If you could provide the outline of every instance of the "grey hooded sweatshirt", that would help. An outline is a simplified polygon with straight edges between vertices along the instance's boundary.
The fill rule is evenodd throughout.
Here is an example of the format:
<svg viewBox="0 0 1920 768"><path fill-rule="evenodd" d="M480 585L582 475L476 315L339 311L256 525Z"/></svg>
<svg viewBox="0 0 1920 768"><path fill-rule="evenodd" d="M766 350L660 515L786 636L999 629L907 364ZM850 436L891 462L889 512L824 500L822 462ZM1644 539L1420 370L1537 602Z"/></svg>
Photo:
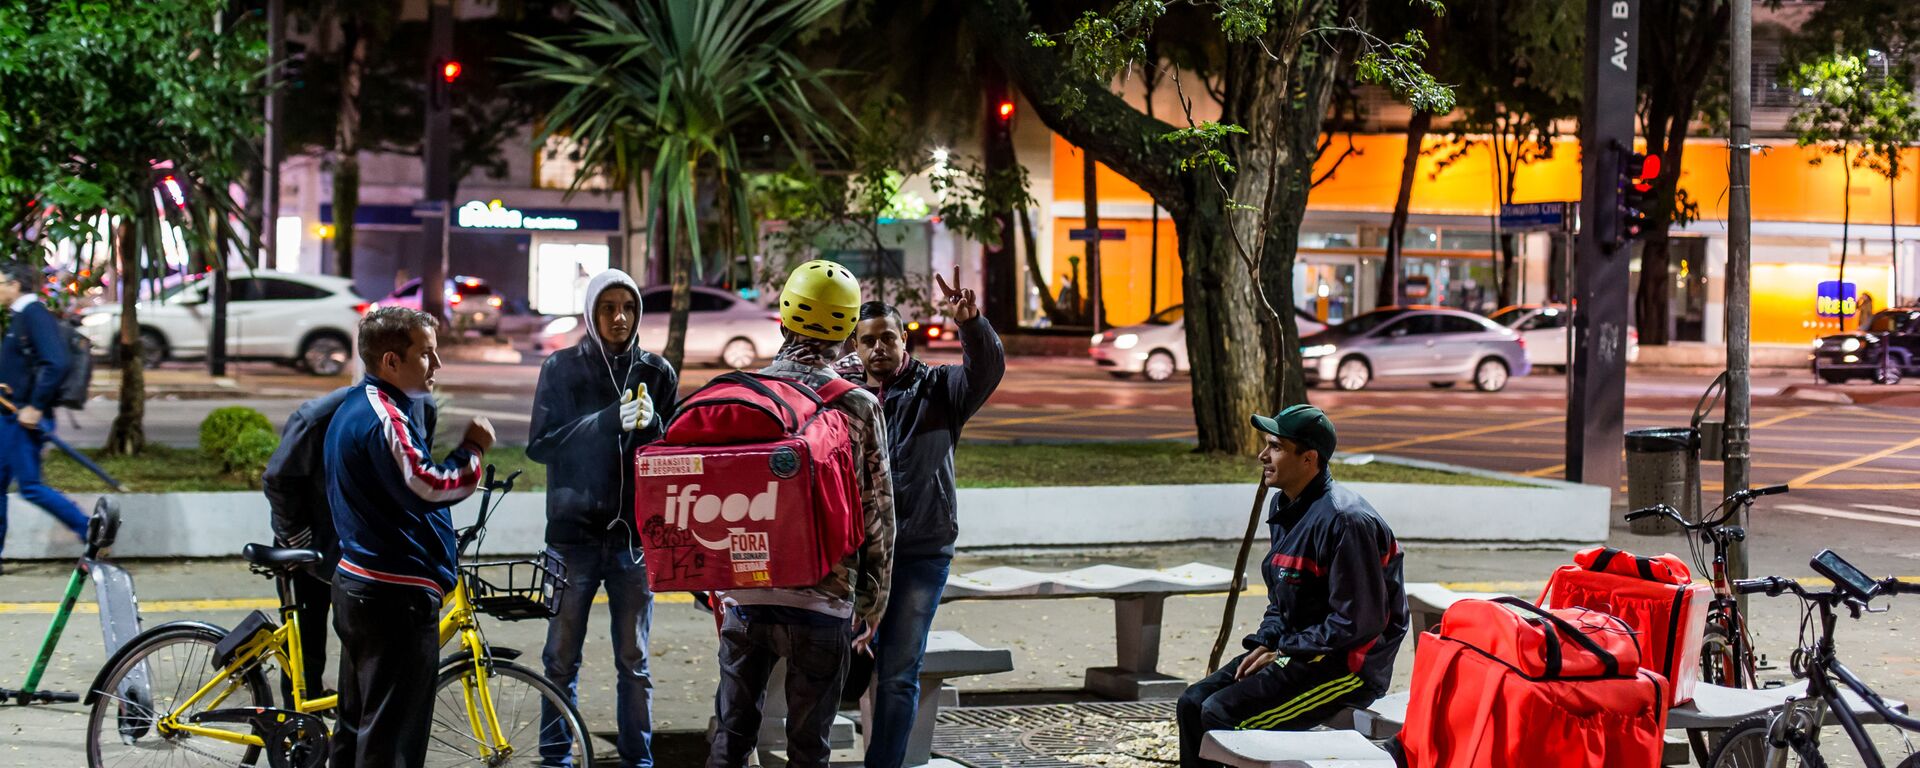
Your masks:
<svg viewBox="0 0 1920 768"><path fill-rule="evenodd" d="M534 399L528 457L548 467L546 542L554 544L582 544L603 541L617 525L634 526L634 449L659 439L673 414L677 398L677 374L662 357L638 348L638 287L628 274L611 268L593 277L588 286L584 323L587 331L578 345L551 355L542 367ZM634 293L636 308L633 337L618 347L607 342L594 320L594 309L604 291L621 287ZM656 411L653 422L645 429L622 431L619 416L622 394L645 384Z"/></svg>

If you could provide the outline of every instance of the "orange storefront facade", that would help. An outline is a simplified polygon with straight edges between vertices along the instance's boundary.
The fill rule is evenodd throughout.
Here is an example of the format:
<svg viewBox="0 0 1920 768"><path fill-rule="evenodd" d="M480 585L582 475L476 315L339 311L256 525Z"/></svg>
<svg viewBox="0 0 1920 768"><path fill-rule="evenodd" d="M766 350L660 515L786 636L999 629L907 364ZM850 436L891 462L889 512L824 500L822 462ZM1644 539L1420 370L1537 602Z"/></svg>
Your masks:
<svg viewBox="0 0 1920 768"><path fill-rule="evenodd" d="M1852 206L1845 281L1877 308L1889 307L1899 280L1903 297L1914 297L1913 240L1920 236L1920 185L1911 173L1893 184L1867 170L1855 169L1850 186L1839 163L1808 164L1814 152L1777 138L1768 152L1753 158L1755 342L1800 345L1839 324L1816 313L1816 286L1839 278L1841 220ZM1332 177L1312 192L1295 279L1297 304L1307 312L1338 321L1370 307L1404 154L1404 137L1398 134L1354 135L1354 149ZM1483 310L1493 298L1495 184L1486 151L1478 147L1436 174L1445 138L1429 138L1413 191L1407 249L1410 271L1430 276L1433 302ZM1126 239L1102 244L1102 272L1110 324L1132 324L1181 300L1178 239L1163 211L1155 239L1152 201L1138 187L1101 165L1096 169L1102 228L1126 230ZM1718 342L1725 250L1727 148L1716 139L1690 142L1681 171L1680 185L1700 207L1701 220L1675 231L1676 316L1681 317L1679 337ZM1083 254L1086 244L1068 239L1070 230L1085 226L1082 157L1077 148L1057 137L1052 138L1050 225L1041 237L1049 295L1058 295L1069 273L1084 287L1086 265L1067 262ZM1581 171L1578 145L1571 140L1558 143L1553 157L1523 167L1516 179L1515 203L1577 200ZM1523 301L1559 298L1554 282L1563 272L1566 247L1556 234L1499 232L1501 238L1514 238L1522 257L1519 279ZM1900 229L1896 260L1888 221L1896 215ZM1920 150L1905 152L1906 167L1920 167ZM1338 151L1329 151L1316 173L1324 172Z"/></svg>

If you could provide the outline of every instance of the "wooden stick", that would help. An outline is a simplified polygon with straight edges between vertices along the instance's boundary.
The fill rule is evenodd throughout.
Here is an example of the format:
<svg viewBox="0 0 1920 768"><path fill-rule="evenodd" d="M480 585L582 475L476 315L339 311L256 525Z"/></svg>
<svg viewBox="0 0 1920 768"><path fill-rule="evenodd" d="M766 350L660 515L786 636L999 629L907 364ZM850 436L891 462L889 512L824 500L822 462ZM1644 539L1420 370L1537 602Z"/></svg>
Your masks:
<svg viewBox="0 0 1920 768"><path fill-rule="evenodd" d="M1243 587L1243 578L1253 540L1255 536L1269 489L1265 483L1261 483L1258 487L1244 536L1236 559L1231 586L1224 610L1220 629L1211 653L1207 669L1209 675L1218 669L1227 643L1232 633L1238 596Z"/></svg>

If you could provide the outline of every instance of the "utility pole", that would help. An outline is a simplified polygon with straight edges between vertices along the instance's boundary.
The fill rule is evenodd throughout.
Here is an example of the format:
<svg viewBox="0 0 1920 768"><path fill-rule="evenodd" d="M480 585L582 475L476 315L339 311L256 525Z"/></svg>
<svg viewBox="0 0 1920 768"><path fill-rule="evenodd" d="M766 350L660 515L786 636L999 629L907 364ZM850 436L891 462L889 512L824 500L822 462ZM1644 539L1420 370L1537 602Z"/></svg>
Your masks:
<svg viewBox="0 0 1920 768"><path fill-rule="evenodd" d="M1621 235L1627 226L1619 188L1622 159L1633 149L1640 0L1588 0L1585 55L1585 96L1581 124L1583 174L1580 207L1581 232L1576 242L1575 295L1572 336L1576 339L1568 377L1566 476L1570 481L1616 488L1621 478L1624 429L1625 359L1631 241Z"/></svg>
<svg viewBox="0 0 1920 768"><path fill-rule="evenodd" d="M452 54L452 8L450 0L434 0L429 9L430 41L427 99L423 160L425 165L423 202L415 207L415 213L422 221L423 240L421 274L421 309L437 321L446 318L444 289L446 274L452 191L450 172L450 93L453 79L460 73Z"/></svg>
<svg viewBox="0 0 1920 768"><path fill-rule="evenodd" d="M990 212L999 245L981 245L981 263L983 310L991 324L996 328L1016 326L1025 299L1018 287L1018 250L1015 245L1015 212L1010 208ZM1016 106L1013 89L1002 71L989 60L984 65L983 76L985 80L983 161L985 174L990 178L1014 168L1017 160L1012 133Z"/></svg>
<svg viewBox="0 0 1920 768"><path fill-rule="evenodd" d="M1751 278L1751 73L1752 33L1751 0L1732 0L1730 23L1732 34L1730 61L1729 247L1726 286L1727 308L1727 388L1723 493L1730 494L1749 487L1751 391L1750 380ZM1729 554L1729 569L1733 578L1746 578L1748 565L1744 542L1734 542ZM1746 514L1743 509L1733 524L1746 527ZM1747 598L1740 596L1743 609Z"/></svg>

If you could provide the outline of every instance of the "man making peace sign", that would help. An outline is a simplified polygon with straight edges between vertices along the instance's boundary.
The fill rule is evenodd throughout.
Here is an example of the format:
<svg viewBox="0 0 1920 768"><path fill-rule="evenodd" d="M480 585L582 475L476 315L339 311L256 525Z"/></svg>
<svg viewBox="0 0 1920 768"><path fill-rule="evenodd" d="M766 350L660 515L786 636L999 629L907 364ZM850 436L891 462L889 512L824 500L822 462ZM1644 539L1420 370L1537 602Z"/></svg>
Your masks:
<svg viewBox="0 0 1920 768"><path fill-rule="evenodd" d="M883 402L889 434L897 527L891 599L873 644L874 678L864 766L871 768L897 768L902 765L918 701L918 677L930 628L947 576L957 534L953 453L963 427L996 389L1006 369L1002 342L978 308L974 291L957 289L936 274L941 297L937 309L956 324L964 355L960 364L932 366L908 355L905 325L897 309L880 301L861 305L854 337L856 352L835 366L845 378L867 385Z"/></svg>

